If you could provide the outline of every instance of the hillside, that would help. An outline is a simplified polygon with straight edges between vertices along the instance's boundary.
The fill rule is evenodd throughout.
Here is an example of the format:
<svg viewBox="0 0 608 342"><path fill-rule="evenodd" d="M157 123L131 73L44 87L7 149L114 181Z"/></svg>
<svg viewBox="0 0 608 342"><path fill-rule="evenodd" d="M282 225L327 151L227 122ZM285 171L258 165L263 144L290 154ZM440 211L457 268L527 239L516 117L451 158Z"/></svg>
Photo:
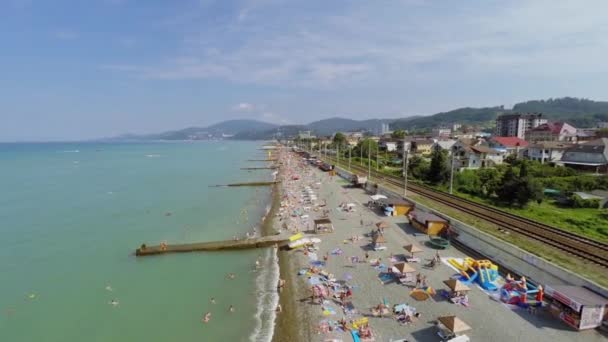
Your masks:
<svg viewBox="0 0 608 342"><path fill-rule="evenodd" d="M428 129L443 126L448 126L454 123L457 123L470 125L491 126L496 117L505 111L502 105L497 107L477 108L466 107L446 112L443 112L429 116L420 116L411 118L397 119L391 125L391 129L405 129L409 130L420 129Z"/></svg>
<svg viewBox="0 0 608 342"><path fill-rule="evenodd" d="M566 97L562 98L543 100L534 100L516 104L512 110L516 112L538 112L543 113L548 119L566 121L572 124L576 127L593 127L600 121L608 121L608 102L604 101L595 101L584 99Z"/></svg>
<svg viewBox="0 0 608 342"><path fill-rule="evenodd" d="M579 128L594 127L601 121L608 121L608 102L566 97L557 99L535 100L515 104L512 110L507 110L502 106L476 108L470 107L461 108L428 116L415 116L398 119L380 119L356 120L345 118L335 117L317 121L304 125L288 125L280 126L269 123L253 120L230 120L206 127L193 127L156 134L140 136L127 135L129 139L195 140L230 136L234 135L231 139L254 140L270 139L274 137L289 137L297 135L301 131L311 130L316 136L327 136L339 131L343 132L354 131L365 131L377 133L382 123L390 123L390 129L425 130L457 123L476 126L490 130L494 125L495 118L501 113L524 112L541 112L550 120L558 121L566 121Z"/></svg>

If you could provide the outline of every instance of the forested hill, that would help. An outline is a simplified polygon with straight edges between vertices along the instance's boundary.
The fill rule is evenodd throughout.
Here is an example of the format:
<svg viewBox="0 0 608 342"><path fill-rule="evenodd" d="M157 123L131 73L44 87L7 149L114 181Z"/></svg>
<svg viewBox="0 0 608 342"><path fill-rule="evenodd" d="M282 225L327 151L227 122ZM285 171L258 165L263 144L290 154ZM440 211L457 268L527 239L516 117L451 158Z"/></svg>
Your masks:
<svg viewBox="0 0 608 342"><path fill-rule="evenodd" d="M600 121L608 121L608 101L594 101L586 99L582 99L569 97L561 98L543 100L534 100L516 104L513 108L513 112L539 112L545 114L549 119L566 121L572 124L576 127L592 127Z"/></svg>

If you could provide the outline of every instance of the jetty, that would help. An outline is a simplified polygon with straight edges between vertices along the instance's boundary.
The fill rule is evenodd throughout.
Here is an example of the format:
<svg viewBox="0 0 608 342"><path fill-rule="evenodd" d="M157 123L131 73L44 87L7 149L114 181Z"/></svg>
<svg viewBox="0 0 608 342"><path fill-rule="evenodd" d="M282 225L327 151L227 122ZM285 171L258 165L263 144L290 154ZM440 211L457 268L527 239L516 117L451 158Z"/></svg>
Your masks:
<svg viewBox="0 0 608 342"><path fill-rule="evenodd" d="M208 187L231 187L252 186L269 186L274 185L280 183L280 181L262 181L258 182L254 182L236 183L227 184L211 185Z"/></svg>
<svg viewBox="0 0 608 342"><path fill-rule="evenodd" d="M136 249L135 256L144 256L164 254L175 253L182 253L202 251L215 251L230 250L249 249L269 247L276 245L280 247L288 243L289 239L285 236L274 235L265 237L234 240L194 243L186 244L165 244L150 246L143 245Z"/></svg>
<svg viewBox="0 0 608 342"><path fill-rule="evenodd" d="M269 167L244 167L240 169L242 170L269 170L278 169L278 167L276 166L273 166Z"/></svg>

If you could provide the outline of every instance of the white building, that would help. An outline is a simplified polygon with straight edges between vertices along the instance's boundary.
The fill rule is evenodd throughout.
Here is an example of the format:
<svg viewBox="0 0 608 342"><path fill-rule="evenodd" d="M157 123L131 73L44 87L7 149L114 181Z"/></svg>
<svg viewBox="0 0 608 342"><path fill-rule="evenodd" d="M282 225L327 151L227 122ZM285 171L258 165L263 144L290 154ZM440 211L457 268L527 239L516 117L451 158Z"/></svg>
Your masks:
<svg viewBox="0 0 608 342"><path fill-rule="evenodd" d="M505 137L518 137L524 140L526 132L543 124L548 123L546 119L542 118L542 114L538 113L533 114L507 114L498 116L496 120L496 128L495 135Z"/></svg>
<svg viewBox="0 0 608 342"><path fill-rule="evenodd" d="M534 143L528 146L527 150L524 154L528 159L536 161L540 161L541 163L550 162L558 162L561 160L565 150L566 150L573 145L557 141L548 141L544 142Z"/></svg>
<svg viewBox="0 0 608 342"><path fill-rule="evenodd" d="M447 128L436 128L432 130L432 136L435 138L449 138L452 132L451 129Z"/></svg>

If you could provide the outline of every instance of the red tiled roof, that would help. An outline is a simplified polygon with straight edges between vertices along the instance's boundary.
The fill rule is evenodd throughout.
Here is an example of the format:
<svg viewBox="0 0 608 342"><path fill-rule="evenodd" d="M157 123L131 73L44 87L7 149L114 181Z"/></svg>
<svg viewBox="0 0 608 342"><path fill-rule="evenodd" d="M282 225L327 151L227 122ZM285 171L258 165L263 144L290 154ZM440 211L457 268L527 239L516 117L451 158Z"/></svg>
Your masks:
<svg viewBox="0 0 608 342"><path fill-rule="evenodd" d="M518 147L516 146L522 147L526 147L528 146L528 142L524 140L517 137L496 137L492 138L492 140L506 147Z"/></svg>
<svg viewBox="0 0 608 342"><path fill-rule="evenodd" d="M559 134L564 126L564 122L553 122L549 123L546 123L541 125L531 130L537 132L548 131L554 134Z"/></svg>

